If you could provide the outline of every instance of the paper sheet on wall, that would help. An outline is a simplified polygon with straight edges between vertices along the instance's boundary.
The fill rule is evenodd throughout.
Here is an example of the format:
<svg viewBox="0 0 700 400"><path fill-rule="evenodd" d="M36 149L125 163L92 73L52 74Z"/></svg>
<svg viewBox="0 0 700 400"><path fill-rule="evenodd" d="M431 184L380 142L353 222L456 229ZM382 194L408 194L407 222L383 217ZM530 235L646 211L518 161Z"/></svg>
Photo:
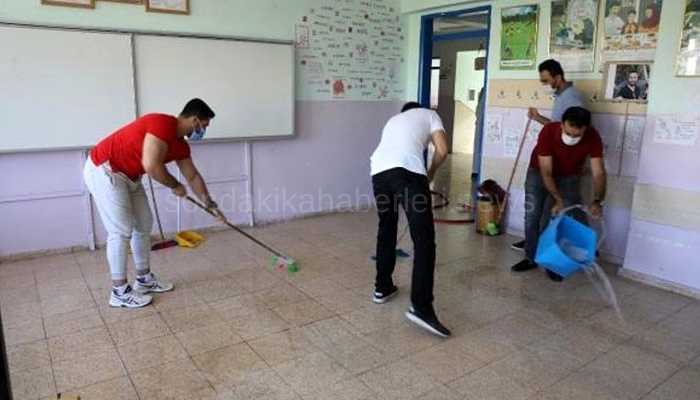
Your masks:
<svg viewBox="0 0 700 400"><path fill-rule="evenodd" d="M510 156L514 157L517 156L518 151L520 143L520 134L516 131L508 131L503 133L504 155L506 156Z"/></svg>
<svg viewBox="0 0 700 400"><path fill-rule="evenodd" d="M538 139L540 133L543 127L544 126L533 120L530 124L530 126L527 132L527 136L526 141L536 143Z"/></svg>
<svg viewBox="0 0 700 400"><path fill-rule="evenodd" d="M486 121L486 140L488 144L498 144L502 142L502 129L503 115L488 115Z"/></svg>
<svg viewBox="0 0 700 400"><path fill-rule="evenodd" d="M646 117L629 117L623 139L622 136L617 145L618 152L622 146L622 142L624 142L624 152L636 154L640 151L646 123Z"/></svg>
<svg viewBox="0 0 700 400"><path fill-rule="evenodd" d="M654 135L654 142L658 143L676 145L687 146L691 147L695 145L698 134L698 125L696 117L683 117L676 115L668 115L664 116L657 116Z"/></svg>

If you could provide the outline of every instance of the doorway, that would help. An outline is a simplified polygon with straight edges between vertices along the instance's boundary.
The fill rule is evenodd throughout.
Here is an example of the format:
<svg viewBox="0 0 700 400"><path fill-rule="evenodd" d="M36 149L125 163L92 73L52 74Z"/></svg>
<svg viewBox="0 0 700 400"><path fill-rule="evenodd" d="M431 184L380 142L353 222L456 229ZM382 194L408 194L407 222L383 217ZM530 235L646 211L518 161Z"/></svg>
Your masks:
<svg viewBox="0 0 700 400"><path fill-rule="evenodd" d="M446 164L437 175L432 188L446 197L434 200L438 203L446 198L450 203L450 207L438 212L437 218L454 219L460 204L473 204L473 190L479 182L481 159L481 139L485 105L488 59L488 48L491 8L487 6L452 12L427 15L422 17L421 50L418 98L423 106L428 106L436 110L443 121L448 140L449 154Z"/></svg>

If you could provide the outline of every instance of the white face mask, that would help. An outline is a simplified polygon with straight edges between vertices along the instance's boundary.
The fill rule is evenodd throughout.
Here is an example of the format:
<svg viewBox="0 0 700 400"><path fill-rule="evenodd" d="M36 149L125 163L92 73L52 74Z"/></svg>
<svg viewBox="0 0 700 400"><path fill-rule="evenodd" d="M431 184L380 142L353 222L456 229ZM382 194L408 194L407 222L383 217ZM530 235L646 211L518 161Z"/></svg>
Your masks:
<svg viewBox="0 0 700 400"><path fill-rule="evenodd" d="M582 137L583 136L577 137L572 137L566 134L567 133L562 133L562 142L568 146L573 146L577 144L581 141Z"/></svg>
<svg viewBox="0 0 700 400"><path fill-rule="evenodd" d="M551 96L555 94L555 89L554 89L549 85L543 85L542 88L543 93L547 96Z"/></svg>

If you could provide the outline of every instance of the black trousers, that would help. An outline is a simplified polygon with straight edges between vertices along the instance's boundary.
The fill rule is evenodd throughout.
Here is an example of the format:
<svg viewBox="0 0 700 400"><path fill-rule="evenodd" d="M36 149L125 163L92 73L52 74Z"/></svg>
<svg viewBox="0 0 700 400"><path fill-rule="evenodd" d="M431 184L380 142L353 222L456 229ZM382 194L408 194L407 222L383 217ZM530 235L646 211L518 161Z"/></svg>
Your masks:
<svg viewBox="0 0 700 400"><path fill-rule="evenodd" d="M380 292L393 286L392 276L396 262L397 227L399 215L399 207L403 208L407 217L414 246L414 261L412 277L411 300L414 307L420 311L432 311L435 258L436 254L435 234L432 210L432 201L427 177L401 168L395 168L372 176L373 189L379 216L379 223L377 239L376 262L377 273L375 287Z"/></svg>

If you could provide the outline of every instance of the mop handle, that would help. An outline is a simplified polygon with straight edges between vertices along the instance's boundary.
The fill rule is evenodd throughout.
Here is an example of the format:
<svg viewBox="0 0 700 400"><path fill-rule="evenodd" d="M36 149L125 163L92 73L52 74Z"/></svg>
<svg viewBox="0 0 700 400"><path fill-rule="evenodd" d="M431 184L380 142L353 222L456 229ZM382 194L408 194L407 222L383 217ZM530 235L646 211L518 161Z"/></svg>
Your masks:
<svg viewBox="0 0 700 400"><path fill-rule="evenodd" d="M509 197L512 184L515 174L517 170L519 160L521 156L525 141L532 122L532 118L528 118L528 122L527 123L522 137L520 141L518 150L512 170L509 179L505 193L505 197ZM504 210L506 201L505 198L499 208L500 213L502 214Z"/></svg>
<svg viewBox="0 0 700 400"><path fill-rule="evenodd" d="M149 189L150 187L151 197L159 230L160 236L161 236L161 240L165 241L165 238L160 218L154 190L153 186L153 182L152 178L148 175Z"/></svg>
<svg viewBox="0 0 700 400"><path fill-rule="evenodd" d="M224 223L228 226L255 243L277 256L283 258L288 258L282 254L241 229L234 225L229 222L228 220L224 219ZM188 194L187 200L191 202L212 216L217 218L219 217L209 209L190 196Z"/></svg>

